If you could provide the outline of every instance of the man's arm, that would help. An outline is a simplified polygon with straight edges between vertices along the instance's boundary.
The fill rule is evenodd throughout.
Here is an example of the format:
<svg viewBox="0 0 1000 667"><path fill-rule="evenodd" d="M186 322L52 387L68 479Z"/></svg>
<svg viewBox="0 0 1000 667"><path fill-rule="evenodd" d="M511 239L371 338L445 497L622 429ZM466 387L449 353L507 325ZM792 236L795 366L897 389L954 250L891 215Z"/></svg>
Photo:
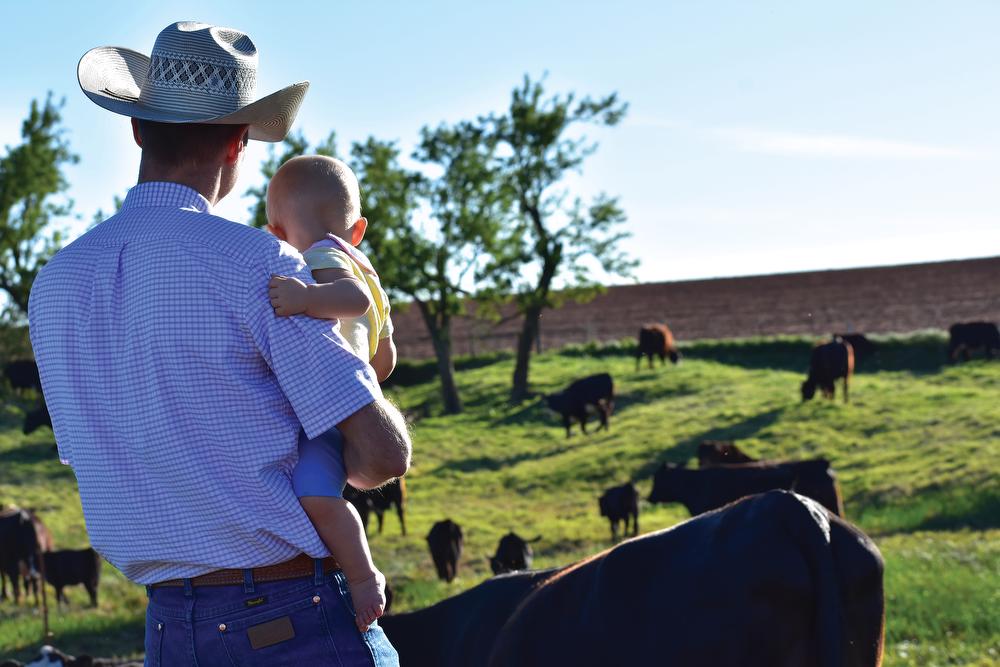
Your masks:
<svg viewBox="0 0 1000 667"><path fill-rule="evenodd" d="M318 283L308 285L293 277L273 276L268 284L270 301L278 316L287 316L302 314L321 319L334 319L359 317L365 314L371 306L370 300L360 281L349 270L337 268L327 268L313 271L313 276Z"/></svg>
<svg viewBox="0 0 1000 667"><path fill-rule="evenodd" d="M394 370L397 359L397 351L391 334L389 337L380 339L375 353L370 362L371 366L375 370L377 378L380 383L384 382Z"/></svg>
<svg viewBox="0 0 1000 667"><path fill-rule="evenodd" d="M348 475L348 483L361 490L375 488L406 473L410 465L412 446L404 418L396 407L383 397L359 410L337 425L344 438L344 460Z"/></svg>

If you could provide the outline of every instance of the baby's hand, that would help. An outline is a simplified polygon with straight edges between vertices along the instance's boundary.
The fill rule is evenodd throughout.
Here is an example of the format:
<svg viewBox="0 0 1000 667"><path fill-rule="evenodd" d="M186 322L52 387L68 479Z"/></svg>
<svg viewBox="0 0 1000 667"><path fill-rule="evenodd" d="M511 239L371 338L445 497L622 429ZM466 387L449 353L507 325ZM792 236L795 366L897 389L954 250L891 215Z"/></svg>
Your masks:
<svg viewBox="0 0 1000 667"><path fill-rule="evenodd" d="M278 316L290 316L306 312L308 305L307 295L308 291L307 285L297 278L274 275L269 282L269 296L271 304Z"/></svg>
<svg viewBox="0 0 1000 667"><path fill-rule="evenodd" d="M356 614L356 624L360 632L366 632L370 624L383 615L386 603L385 590L385 576L376 569L371 576L361 581L353 582L348 582Z"/></svg>

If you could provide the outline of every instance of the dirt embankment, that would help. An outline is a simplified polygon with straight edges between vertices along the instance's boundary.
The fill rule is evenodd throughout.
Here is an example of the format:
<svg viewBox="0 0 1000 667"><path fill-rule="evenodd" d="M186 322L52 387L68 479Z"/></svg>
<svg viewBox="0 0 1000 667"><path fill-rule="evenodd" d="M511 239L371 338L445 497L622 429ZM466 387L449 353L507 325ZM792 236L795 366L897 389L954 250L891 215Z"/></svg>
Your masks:
<svg viewBox="0 0 1000 667"><path fill-rule="evenodd" d="M570 303L543 314L540 345L544 349L575 343L615 340L635 336L640 324L649 321L667 321L678 340L786 334L813 334L824 337L832 332L905 332L928 328L946 328L955 322L977 320L1000 321L1000 256L990 258L897 266L676 282L653 283L612 287L588 303ZM454 352L459 355L514 348L521 322L518 317L499 325L462 317L453 326ZM434 354L418 311L413 308L393 312L401 357L428 358Z"/></svg>

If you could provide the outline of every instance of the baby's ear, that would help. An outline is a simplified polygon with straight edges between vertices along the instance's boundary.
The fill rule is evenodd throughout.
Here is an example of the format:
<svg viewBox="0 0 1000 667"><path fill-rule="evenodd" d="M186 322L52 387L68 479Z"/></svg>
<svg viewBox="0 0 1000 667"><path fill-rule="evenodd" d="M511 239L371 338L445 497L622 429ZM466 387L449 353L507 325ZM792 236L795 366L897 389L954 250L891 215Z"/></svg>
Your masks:
<svg viewBox="0 0 1000 667"><path fill-rule="evenodd" d="M287 239L284 230L280 226L271 224L267 224L265 228L268 232L280 239L287 242Z"/></svg>
<svg viewBox="0 0 1000 667"><path fill-rule="evenodd" d="M364 217L360 217L354 224L352 228L351 243L354 246L358 246L361 242L365 234L367 227L367 219Z"/></svg>

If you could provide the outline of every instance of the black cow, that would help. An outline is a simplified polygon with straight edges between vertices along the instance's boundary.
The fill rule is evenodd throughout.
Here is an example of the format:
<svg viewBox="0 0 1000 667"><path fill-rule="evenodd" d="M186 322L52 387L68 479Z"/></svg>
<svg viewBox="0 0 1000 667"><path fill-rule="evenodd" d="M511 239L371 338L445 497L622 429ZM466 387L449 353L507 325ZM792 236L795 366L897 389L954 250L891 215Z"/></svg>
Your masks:
<svg viewBox="0 0 1000 667"><path fill-rule="evenodd" d="M874 355L877 350L877 346L863 334L859 333L847 334L839 333L833 335L832 342L836 342L840 340L848 342L851 346L854 354L854 360L856 365L866 359Z"/></svg>
<svg viewBox="0 0 1000 667"><path fill-rule="evenodd" d="M491 569L495 575L514 571L530 569L533 558L533 551L530 544L541 540L541 535L526 541L512 531L499 540L495 554L490 559Z"/></svg>
<svg viewBox="0 0 1000 667"><path fill-rule="evenodd" d="M69 603L63 590L65 586L82 584L89 595L92 607L96 607L98 602L97 593L101 568L101 558L91 547L80 550L60 550L43 553L46 580L55 588L58 602Z"/></svg>
<svg viewBox="0 0 1000 667"><path fill-rule="evenodd" d="M440 579L450 583L456 577L458 564L464 542L464 538L461 526L449 519L445 519L434 524L426 538L437 573Z"/></svg>
<svg viewBox="0 0 1000 667"><path fill-rule="evenodd" d="M613 409L613 381L609 374L601 373L574 381L563 392L547 395L545 399L549 408L562 415L567 437L571 436L571 418L580 421L582 432L586 435L587 406L592 405L596 408L601 424L597 430L609 428L609 417Z"/></svg>
<svg viewBox="0 0 1000 667"><path fill-rule="evenodd" d="M619 521L623 522L623 534L628 532L629 517L632 519L633 535L638 535L638 493L633 483L629 482L620 486L610 488L605 491L599 499L599 507L600 515L609 518L612 542L617 539L617 530Z"/></svg>
<svg viewBox="0 0 1000 667"><path fill-rule="evenodd" d="M835 394L834 381L839 378L843 378L844 402L848 402L848 391L849 381L854 369L854 354L850 343L842 340L818 345L812 350L808 377L801 387L802 401L808 401L814 397L817 386L821 389L824 396L832 400Z"/></svg>
<svg viewBox="0 0 1000 667"><path fill-rule="evenodd" d="M10 579L15 603L20 603L20 581L22 576L32 577L39 566L39 545L34 522L30 513L23 509L13 508L0 513L0 571L6 578ZM0 599L6 598L6 581L0 576Z"/></svg>
<svg viewBox="0 0 1000 667"><path fill-rule="evenodd" d="M26 413L22 430L23 434L27 435L32 433L39 428L43 426L48 426L51 430L52 426L51 418L45 401L41 400L37 409Z"/></svg>
<svg viewBox="0 0 1000 667"><path fill-rule="evenodd" d="M32 360L16 360L8 363L4 366L3 373L12 388L18 390L32 389L41 392L41 384L37 364Z"/></svg>
<svg viewBox="0 0 1000 667"><path fill-rule="evenodd" d="M379 488L367 491L361 491L347 485L344 491L344 498L353 504L358 511L365 529L367 533L368 518L371 512L375 512L378 522L378 533L382 535L384 523L384 513L394 506L401 525L402 535L406 536L405 515L406 489L404 478L398 478Z"/></svg>
<svg viewBox="0 0 1000 667"><path fill-rule="evenodd" d="M677 364L681 356L676 347L672 333L667 324L644 324L638 333L638 344L636 354L636 370L639 371L640 361L643 356L647 357L649 369L653 369L653 357L658 356L661 362L661 366L665 364L665 359L668 355L673 364Z"/></svg>
<svg viewBox="0 0 1000 667"><path fill-rule="evenodd" d="M770 490L793 490L817 501L833 513L842 517L843 509L835 474L824 458L803 461L775 462L764 461L737 465L723 465L697 469L689 469L664 463L654 475L653 487L648 499L651 503L681 502L693 516L719 507L745 496Z"/></svg>
<svg viewBox="0 0 1000 667"><path fill-rule="evenodd" d="M758 460L744 453L731 441L704 440L699 446L697 452L700 468L717 465L751 463Z"/></svg>
<svg viewBox="0 0 1000 667"><path fill-rule="evenodd" d="M769 667L777 665L875 667L881 660L884 624L883 561L874 543L854 527L801 496L784 492L771 492L746 499L674 527L631 540L564 569L503 575L423 610L379 619L407 667L485 665L490 667L568 665L667 664L722 667Z"/></svg>
<svg viewBox="0 0 1000 667"><path fill-rule="evenodd" d="M957 360L959 352L967 362L970 358L970 350L982 348L987 358L992 358L994 352L1000 353L1000 331L994 322L969 322L953 324L949 330L948 360L953 362Z"/></svg>

